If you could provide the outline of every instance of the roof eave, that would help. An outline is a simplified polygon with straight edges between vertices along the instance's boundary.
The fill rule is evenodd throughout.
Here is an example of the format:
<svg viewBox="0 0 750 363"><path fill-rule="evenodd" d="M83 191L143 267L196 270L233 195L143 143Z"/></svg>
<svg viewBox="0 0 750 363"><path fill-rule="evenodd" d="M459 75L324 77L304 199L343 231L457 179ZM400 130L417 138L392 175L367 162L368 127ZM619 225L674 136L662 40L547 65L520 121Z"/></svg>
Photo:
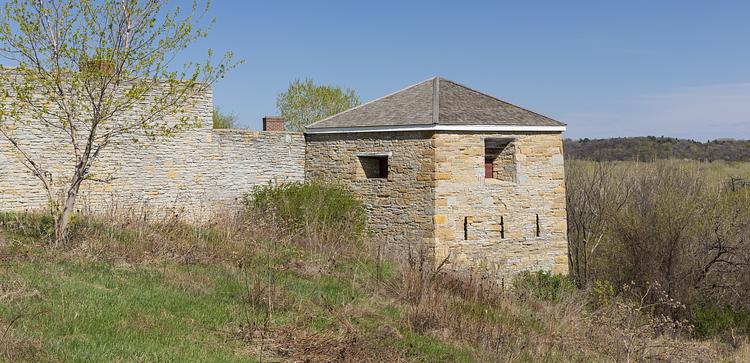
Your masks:
<svg viewBox="0 0 750 363"><path fill-rule="evenodd" d="M481 132L562 132L566 131L566 125L555 126L541 125L537 126L519 125L453 125L428 124L424 125L381 126L351 127L308 128L307 127L305 134L325 134L348 133L392 132L423 131L458 131Z"/></svg>

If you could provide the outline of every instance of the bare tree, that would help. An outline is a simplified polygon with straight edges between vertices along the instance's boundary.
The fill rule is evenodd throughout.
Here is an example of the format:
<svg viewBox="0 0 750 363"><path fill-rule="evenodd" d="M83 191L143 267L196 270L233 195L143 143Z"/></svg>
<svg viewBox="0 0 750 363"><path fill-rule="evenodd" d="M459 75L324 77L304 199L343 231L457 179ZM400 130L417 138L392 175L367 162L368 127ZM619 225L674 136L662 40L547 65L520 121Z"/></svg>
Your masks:
<svg viewBox="0 0 750 363"><path fill-rule="evenodd" d="M742 306L749 309L750 292L750 191L733 192L729 190L720 190L717 194L706 196L705 202L708 207L705 213L701 215L705 228L698 241L693 254L697 263L697 268L692 272L690 280L698 296L711 296L735 307Z"/></svg>
<svg viewBox="0 0 750 363"><path fill-rule="evenodd" d="M141 136L153 138L171 135L199 124L199 119L183 116L168 121L166 117L181 114L194 102L196 96L240 62L234 61L230 51L216 64L211 63L211 49L204 62L176 65L175 58L193 42L206 36L213 21L205 18L209 5L207 1L202 8L195 1L187 11L158 0L11 0L5 4L0 17L0 54L15 64L14 69L0 69L0 83L2 90L0 114L0 133L17 151L20 161L41 183L48 196L50 211L55 221L55 245L66 241L70 221L82 182L92 179L91 168L93 163L114 140L127 140ZM57 181L43 155L34 154L19 133L35 128L66 142L72 160L68 175ZM64 185L62 195L56 194L55 183Z"/></svg>
<svg viewBox="0 0 750 363"><path fill-rule="evenodd" d="M584 285L589 279L591 265L602 243L612 225L612 219L622 208L632 192L632 188L623 178L619 178L615 175L616 171L613 164L577 161L571 161L566 167L566 198L568 221L569 249L569 262L571 274L579 287Z"/></svg>

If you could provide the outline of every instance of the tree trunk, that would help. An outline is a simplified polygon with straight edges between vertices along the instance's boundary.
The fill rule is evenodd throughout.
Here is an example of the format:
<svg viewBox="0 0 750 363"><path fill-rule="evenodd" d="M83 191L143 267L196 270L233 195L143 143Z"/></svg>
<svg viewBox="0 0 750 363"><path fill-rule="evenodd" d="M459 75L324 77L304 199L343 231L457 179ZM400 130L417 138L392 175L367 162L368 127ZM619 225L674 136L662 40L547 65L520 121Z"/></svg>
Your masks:
<svg viewBox="0 0 750 363"><path fill-rule="evenodd" d="M59 247L68 240L69 226L75 205L75 202L77 198L77 192L75 193L69 193L62 206L62 209L56 218L55 227L55 242L54 240L55 247Z"/></svg>
<svg viewBox="0 0 750 363"><path fill-rule="evenodd" d="M62 208L56 217L55 224L55 239L54 243L55 247L59 247L67 242L71 218L72 217L80 186L83 180L82 173L77 171L73 182L62 205Z"/></svg>

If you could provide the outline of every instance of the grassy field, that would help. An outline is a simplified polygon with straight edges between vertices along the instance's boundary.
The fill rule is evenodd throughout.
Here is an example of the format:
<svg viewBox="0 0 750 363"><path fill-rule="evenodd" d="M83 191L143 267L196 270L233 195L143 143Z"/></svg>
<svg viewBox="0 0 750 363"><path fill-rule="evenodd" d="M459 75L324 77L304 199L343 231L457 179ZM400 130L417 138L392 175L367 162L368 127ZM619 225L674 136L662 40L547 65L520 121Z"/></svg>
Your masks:
<svg viewBox="0 0 750 363"><path fill-rule="evenodd" d="M0 361L309 361L314 362L353 361L465 362L486 361L714 361L737 362L750 361L750 347L745 340L698 339L687 330L674 328L665 333L663 320L644 307L610 293L605 285L580 291L567 278L536 273L522 276L506 292L480 276L456 277L426 263L422 252L399 264L381 260L371 245L350 243L345 229L327 234L309 226L290 232L246 214L226 215L201 227L168 220L148 224L130 219L106 220L77 217L72 242L60 250L47 246L51 229L47 218L26 214L1 214L0 219ZM325 208L308 208L326 220ZM289 214L291 218L312 221L312 216ZM326 193L295 193L310 198ZM300 202L319 204L326 201L308 200Z"/></svg>
<svg viewBox="0 0 750 363"><path fill-rule="evenodd" d="M163 226L149 228L146 244L131 240L138 232L109 226L77 246L63 251L47 249L35 226L37 218L22 216L23 222L15 222L16 215L5 215L0 243L0 319L3 348L0 356L8 360L48 361L248 361L368 359L391 357L395 360L440 361L471 361L471 349L447 342L435 337L408 331L400 325L403 306L383 292L385 281L393 278L392 266L357 260L320 264L321 256L306 254L304 249L256 241L229 241L213 235L211 231L182 226L179 231L159 232Z"/></svg>

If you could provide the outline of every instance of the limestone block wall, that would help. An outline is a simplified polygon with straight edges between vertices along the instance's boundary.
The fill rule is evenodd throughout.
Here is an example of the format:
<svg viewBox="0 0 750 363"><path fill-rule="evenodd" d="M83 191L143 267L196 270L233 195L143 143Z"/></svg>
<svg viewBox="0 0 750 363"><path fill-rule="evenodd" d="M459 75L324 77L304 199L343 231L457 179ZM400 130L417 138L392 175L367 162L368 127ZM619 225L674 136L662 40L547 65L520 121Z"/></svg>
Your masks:
<svg viewBox="0 0 750 363"><path fill-rule="evenodd" d="M567 273L567 257L564 171L561 134L557 133L496 134L492 133L438 132L411 132L407 133L372 133L325 135L306 135L307 142L305 168L307 179L342 182L363 200L368 210L370 227L376 232L375 238L385 242L391 252L403 256L408 247L414 250L421 244L433 248L437 261L449 256L448 267L460 271L472 270L501 279L525 270L542 270ZM505 149L510 155L503 155L503 167L509 170L507 163L512 163L513 178L484 178L485 142L487 138L512 140L512 145ZM388 179L367 178L365 169L372 173L376 166L359 159L363 157L388 157Z"/></svg>
<svg viewBox="0 0 750 363"><path fill-rule="evenodd" d="M156 216L166 213L176 213L188 219L202 219L210 216L218 207L236 205L235 200L255 185L272 181L304 181L304 138L302 133L212 129L212 95L210 90L198 96L184 114L168 116L171 120L186 115L200 121L200 127L181 132L173 137L161 138L153 141L141 136L136 144L129 138L120 139L105 149L92 168L94 178L108 182L86 181L82 187L78 205L78 209L101 213L149 213ZM72 150L61 131L38 125L30 115L23 118L32 126L5 125L9 132L17 138L26 152L48 169L57 193L61 194L73 171ZM47 198L41 183L22 165L19 153L4 137L0 139L0 211L43 209L47 207ZM137 117L137 108L122 117Z"/></svg>
<svg viewBox="0 0 750 363"><path fill-rule="evenodd" d="M499 277L509 276L523 270L549 270L560 273L567 273L567 251L564 171L561 134L557 133L510 134L438 132L432 138L435 149L435 180L434 194L436 259L450 256L451 266L461 269L471 268L476 271L487 272ZM485 179L484 168L485 138L513 139L516 180ZM539 237L535 234L539 215Z"/></svg>
<svg viewBox="0 0 750 363"><path fill-rule="evenodd" d="M515 148L515 143L511 143L498 152L493 162L493 166L494 178L499 180L512 181L516 181L516 171Z"/></svg>
<svg viewBox="0 0 750 363"><path fill-rule="evenodd" d="M415 244L433 242L433 212L432 191L434 168L434 150L432 143L431 134L418 132L402 133L372 133L325 135L316 134L306 135L307 140L305 169L307 178L311 180L337 181L343 183L358 196L362 199L368 212L369 225L375 233L374 238L385 243L389 254L404 254L411 246L416 253ZM375 155L388 155L388 179L367 178L358 156Z"/></svg>

